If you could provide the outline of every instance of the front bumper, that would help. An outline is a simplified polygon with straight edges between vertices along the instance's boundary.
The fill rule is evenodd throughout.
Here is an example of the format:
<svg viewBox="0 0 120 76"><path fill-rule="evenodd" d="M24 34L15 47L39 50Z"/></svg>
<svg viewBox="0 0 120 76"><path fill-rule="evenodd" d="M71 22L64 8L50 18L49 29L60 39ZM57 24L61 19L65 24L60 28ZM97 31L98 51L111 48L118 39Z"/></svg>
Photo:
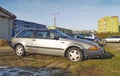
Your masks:
<svg viewBox="0 0 120 76"><path fill-rule="evenodd" d="M85 58L91 58L99 56L104 54L105 53L105 49L104 48L100 48L100 49L95 51L89 50L84 50L83 49Z"/></svg>

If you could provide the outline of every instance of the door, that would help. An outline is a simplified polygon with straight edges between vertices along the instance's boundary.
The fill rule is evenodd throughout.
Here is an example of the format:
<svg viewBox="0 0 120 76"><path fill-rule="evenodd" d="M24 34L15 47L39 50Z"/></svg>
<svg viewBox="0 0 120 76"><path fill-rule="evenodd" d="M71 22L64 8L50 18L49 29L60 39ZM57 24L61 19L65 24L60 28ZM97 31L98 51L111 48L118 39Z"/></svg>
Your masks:
<svg viewBox="0 0 120 76"><path fill-rule="evenodd" d="M34 52L45 54L55 55L59 55L59 51L62 50L64 50L60 47L61 43L59 40L54 39L54 34L47 30L39 30L37 31L36 32L32 41L33 45L33 49L36 50Z"/></svg>
<svg viewBox="0 0 120 76"><path fill-rule="evenodd" d="M117 37L116 36L112 36L108 38L107 41L110 42L117 42Z"/></svg>
<svg viewBox="0 0 120 76"><path fill-rule="evenodd" d="M26 51L30 51L31 50L32 42L32 37L34 33L34 30L25 30L23 31L19 34L16 36L17 40L18 41L24 45L26 50Z"/></svg>

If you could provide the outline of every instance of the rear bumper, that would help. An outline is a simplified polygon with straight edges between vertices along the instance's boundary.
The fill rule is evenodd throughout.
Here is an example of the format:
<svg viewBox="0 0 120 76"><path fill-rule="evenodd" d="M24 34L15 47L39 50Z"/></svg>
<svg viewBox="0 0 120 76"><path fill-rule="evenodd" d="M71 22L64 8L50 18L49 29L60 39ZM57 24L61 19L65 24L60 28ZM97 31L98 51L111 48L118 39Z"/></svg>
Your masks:
<svg viewBox="0 0 120 76"><path fill-rule="evenodd" d="M12 48L14 48L14 46L10 41L9 46Z"/></svg>
<svg viewBox="0 0 120 76"><path fill-rule="evenodd" d="M85 58L91 58L99 56L104 54L105 53L105 49L104 48L100 48L100 50L93 51L91 50L84 50L83 49Z"/></svg>

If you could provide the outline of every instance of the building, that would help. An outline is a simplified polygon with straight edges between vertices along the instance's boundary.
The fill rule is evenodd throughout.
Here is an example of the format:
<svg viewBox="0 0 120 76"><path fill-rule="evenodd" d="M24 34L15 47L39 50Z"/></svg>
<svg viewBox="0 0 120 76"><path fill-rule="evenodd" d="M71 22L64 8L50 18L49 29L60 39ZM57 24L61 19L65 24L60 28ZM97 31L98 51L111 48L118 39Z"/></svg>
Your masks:
<svg viewBox="0 0 120 76"><path fill-rule="evenodd" d="M72 34L72 30L64 28L62 28L54 26L48 26L48 29L56 29L61 31L67 34Z"/></svg>
<svg viewBox="0 0 120 76"><path fill-rule="evenodd" d="M1 7L0 8L0 39L5 39L9 41L10 41L10 40L12 36L12 28L13 24L11 23L13 23L13 19L17 18L16 17L16 16L8 11Z"/></svg>
<svg viewBox="0 0 120 76"><path fill-rule="evenodd" d="M42 29L46 29L46 25L36 23L22 20L15 19L13 22L13 27L12 32L13 30L12 36L13 36L20 31L26 28L35 28Z"/></svg>
<svg viewBox="0 0 120 76"><path fill-rule="evenodd" d="M118 16L107 16L98 20L98 33L105 32L115 32L113 33L117 32L120 32L119 20Z"/></svg>

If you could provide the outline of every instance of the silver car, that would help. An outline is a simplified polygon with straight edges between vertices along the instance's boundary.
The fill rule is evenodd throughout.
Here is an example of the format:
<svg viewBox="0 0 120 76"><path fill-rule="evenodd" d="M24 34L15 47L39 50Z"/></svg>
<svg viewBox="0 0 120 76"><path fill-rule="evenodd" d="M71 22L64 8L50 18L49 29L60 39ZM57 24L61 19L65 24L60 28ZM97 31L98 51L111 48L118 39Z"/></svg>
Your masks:
<svg viewBox="0 0 120 76"><path fill-rule="evenodd" d="M109 36L108 38L102 39L102 42L120 42L120 36L118 35L119 36L115 35L117 36Z"/></svg>
<svg viewBox="0 0 120 76"><path fill-rule="evenodd" d="M98 44L91 41L89 41L81 39L76 39L72 38L65 34L57 30L50 30L46 29L42 30L38 29L27 29L22 31L12 38L12 47L14 48L15 52L18 56L24 56L26 52L27 53L33 53L42 54L53 55L66 57L71 61L76 61L74 62L81 61L84 59L91 57L98 56L102 54L104 54L104 49L99 46Z"/></svg>

